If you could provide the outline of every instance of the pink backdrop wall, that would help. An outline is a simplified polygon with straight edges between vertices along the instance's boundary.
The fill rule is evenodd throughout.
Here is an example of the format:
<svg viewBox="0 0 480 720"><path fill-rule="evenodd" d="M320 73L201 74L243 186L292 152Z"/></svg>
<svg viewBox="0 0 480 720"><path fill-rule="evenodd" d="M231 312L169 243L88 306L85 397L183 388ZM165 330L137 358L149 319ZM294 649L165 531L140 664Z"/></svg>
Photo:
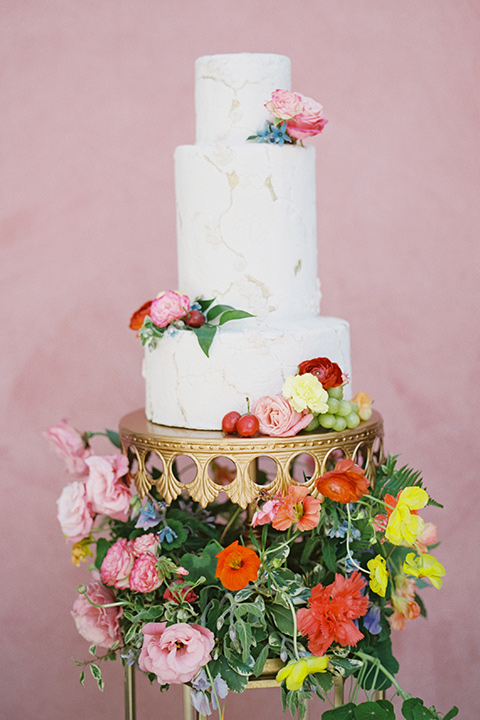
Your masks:
<svg viewBox="0 0 480 720"><path fill-rule="evenodd" d="M473 0L367 1L309 0L235 3L218 0L0 0L0 136L3 362L0 378L6 411L1 433L3 499L2 666L0 673L4 719L116 719L122 716L121 667L114 663L107 669L105 693L99 693L90 677L82 690L71 657L85 658L88 645L77 635L68 612L88 570L72 566L56 520L55 501L67 480L61 464L47 449L41 431L66 416L81 430L115 427L122 415L143 405L140 346L127 326L130 311L161 289L176 286L176 272L172 151L176 145L194 141L193 64L198 55L220 52L278 52L291 56L295 88L322 101L330 122L323 136L315 140L318 156L319 267L324 299L321 311L351 320L354 390L367 389L385 418L388 450L402 454L401 461L422 469L429 492L447 508L431 513L443 542L437 554L448 570L443 589L424 592L430 619L414 621L394 639L403 686L444 710L456 701L464 719L476 716L479 665L478 598L478 492L479 244L479 5ZM179 688L160 696L157 688L139 682L138 718L180 717ZM268 717L281 717L278 692L258 691ZM231 720L245 716L245 697L231 697L227 706Z"/></svg>

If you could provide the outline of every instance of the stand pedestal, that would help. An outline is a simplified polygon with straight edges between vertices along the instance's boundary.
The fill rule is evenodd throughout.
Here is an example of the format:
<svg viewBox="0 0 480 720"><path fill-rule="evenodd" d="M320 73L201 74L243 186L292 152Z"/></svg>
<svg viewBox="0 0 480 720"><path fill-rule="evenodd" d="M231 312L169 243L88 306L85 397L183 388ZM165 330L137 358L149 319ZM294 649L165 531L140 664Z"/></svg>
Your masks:
<svg viewBox="0 0 480 720"><path fill-rule="evenodd" d="M223 491L232 502L246 509L263 489L272 494L286 494L289 485L296 482L292 474L293 462L301 455L309 455L313 462L312 477L304 483L312 495L318 495L314 480L327 471L327 462L335 460L338 452L363 467L368 478L373 484L378 466L383 460L383 423L380 414L375 411L370 420L362 423L355 429L338 432L307 433L287 438L275 438L264 436L249 438L226 436L221 432L188 430L157 425L148 421L143 409L126 415L121 421L119 428L122 450L130 461L130 477L142 498L154 485L168 505L184 491L204 508ZM227 485L218 485L209 474L209 465L218 458L228 458L235 465L236 477ZM135 720L135 698L134 667L125 666L125 720ZM181 483L174 473L176 459L186 456L196 470L195 478L189 483ZM277 470L274 478L264 485L258 483L257 472L258 462L264 456L275 462ZM259 678L248 682L247 689L262 687L278 687L275 677L278 667L267 666ZM188 685L184 687L184 720L207 720L192 709ZM152 453L162 463L161 477L154 478L147 465ZM336 707L343 703L343 680L339 677L335 682L334 699Z"/></svg>

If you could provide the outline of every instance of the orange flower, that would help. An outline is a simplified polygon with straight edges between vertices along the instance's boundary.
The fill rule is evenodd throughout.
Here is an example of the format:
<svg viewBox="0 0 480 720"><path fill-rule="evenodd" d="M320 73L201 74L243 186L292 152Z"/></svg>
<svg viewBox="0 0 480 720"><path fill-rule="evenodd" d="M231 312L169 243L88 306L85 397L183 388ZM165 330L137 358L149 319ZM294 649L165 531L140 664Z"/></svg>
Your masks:
<svg viewBox="0 0 480 720"><path fill-rule="evenodd" d="M316 486L319 492L332 500L343 503L348 503L357 501L367 492L369 485L369 481L366 477L363 469L358 466L351 460L344 459L336 464L334 470L328 472L316 480Z"/></svg>
<svg viewBox="0 0 480 720"><path fill-rule="evenodd" d="M216 572L215 576L219 578L222 584L229 590L236 591L241 589L247 585L250 581L255 581L258 576L258 570L260 566L260 559L256 553L249 548L239 545L238 541L235 541L216 555L218 559Z"/></svg>
<svg viewBox="0 0 480 720"><path fill-rule="evenodd" d="M138 310L134 312L130 320L129 328L138 332L141 328L143 324L145 317L149 314L151 303L153 301L146 301Z"/></svg>
<svg viewBox="0 0 480 720"><path fill-rule="evenodd" d="M308 495L308 488L294 485L290 485L286 496L280 499L280 503L272 523L273 528L283 531L289 528L295 521L299 530L303 532L315 528L319 522L321 501Z"/></svg>

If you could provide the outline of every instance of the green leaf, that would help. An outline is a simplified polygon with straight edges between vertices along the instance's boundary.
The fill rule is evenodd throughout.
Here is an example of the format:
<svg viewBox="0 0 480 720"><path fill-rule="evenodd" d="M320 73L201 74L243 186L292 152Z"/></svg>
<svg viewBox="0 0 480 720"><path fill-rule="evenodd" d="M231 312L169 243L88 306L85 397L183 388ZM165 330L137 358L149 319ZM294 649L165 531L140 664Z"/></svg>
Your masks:
<svg viewBox="0 0 480 720"><path fill-rule="evenodd" d="M376 701L379 706L387 713L386 720L395 720L395 710L393 705L389 700L381 699Z"/></svg>
<svg viewBox="0 0 480 720"><path fill-rule="evenodd" d="M445 714L443 720L450 720L458 715L459 709L455 706L454 706Z"/></svg>
<svg viewBox="0 0 480 720"><path fill-rule="evenodd" d="M399 671L399 664L392 654L391 643L390 637L385 638L387 639L378 642L373 646L369 647L364 650L366 654L378 659L383 667L393 676ZM365 667L366 671L360 682L361 687L367 690L375 689L376 690L384 690L389 688L392 683L382 671L381 666L377 675L377 667L372 663L365 660ZM376 675L377 677L374 688L372 687Z"/></svg>
<svg viewBox="0 0 480 720"><path fill-rule="evenodd" d="M226 682L230 690L237 693L242 693L246 688L248 681L248 676L238 673L230 667L225 657L221 656L218 663L218 670L220 675Z"/></svg>
<svg viewBox="0 0 480 720"><path fill-rule="evenodd" d="M237 634L237 638L242 652L242 661L245 662L247 661L251 653L252 639L252 634L250 626L241 619L237 618L235 625L235 629Z"/></svg>
<svg viewBox="0 0 480 720"><path fill-rule="evenodd" d="M324 537L322 544L322 553L324 562L327 568L333 572L337 572L338 571L336 555L336 549L338 545L335 538L330 538Z"/></svg>
<svg viewBox="0 0 480 720"><path fill-rule="evenodd" d="M191 328L197 337L197 339L202 350L207 357L209 357L209 351L217 330L217 327L206 323L202 327L198 328Z"/></svg>
<svg viewBox="0 0 480 720"><path fill-rule="evenodd" d="M227 311L222 314L219 320L219 325L222 325L229 321L241 319L250 317L254 317L253 315L245 311L232 309L232 310Z"/></svg>
<svg viewBox="0 0 480 720"><path fill-rule="evenodd" d="M119 433L110 429L106 428L105 432L107 436L110 441L116 448L121 449L120 437Z"/></svg>
<svg viewBox="0 0 480 720"><path fill-rule="evenodd" d="M354 716L355 707L354 703L349 703L330 710L328 710L321 715L321 720L355 720L355 714Z"/></svg>
<svg viewBox="0 0 480 720"><path fill-rule="evenodd" d="M230 668L236 672L236 673L247 677L251 675L252 671L253 671L254 661L252 657L250 657L244 662L232 651L227 647L225 647L225 656L228 664Z"/></svg>
<svg viewBox="0 0 480 720"><path fill-rule="evenodd" d="M206 314L205 314L208 322L216 318L224 312L234 310L233 306L223 304L219 304L214 306L210 308Z"/></svg>
<svg viewBox="0 0 480 720"><path fill-rule="evenodd" d="M95 679L97 683L99 690L103 691L104 687L104 682L102 676L101 670L99 666L95 664L91 664L90 667L91 673L92 675Z"/></svg>
<svg viewBox="0 0 480 720"><path fill-rule="evenodd" d="M194 302L198 303L200 307L201 312L206 315L206 310L214 303L215 299L216 298L208 299L202 299L197 297Z"/></svg>
<svg viewBox="0 0 480 720"><path fill-rule="evenodd" d="M414 720L414 716L413 712L415 708L419 707L423 707L423 702L420 698L412 697L404 701L402 705L402 714L406 720Z"/></svg>
<svg viewBox="0 0 480 720"><path fill-rule="evenodd" d="M315 673L314 675L316 682L324 692L324 693L328 693L333 687L333 679L332 675L328 672L322 673Z"/></svg>
<svg viewBox="0 0 480 720"><path fill-rule="evenodd" d="M215 555L221 550L220 546L214 542L210 542L204 549L200 556L192 553L184 554L180 560L180 565L189 571L189 579L193 582L197 581L202 575L206 577L207 582L214 582L217 563Z"/></svg>
<svg viewBox="0 0 480 720"><path fill-rule="evenodd" d="M178 548L183 546L187 538L187 532L185 528L181 522L177 520L169 519L166 522L168 527L175 533L176 537L170 542L165 539L162 540L161 545L163 549L170 550Z"/></svg>
<svg viewBox="0 0 480 720"><path fill-rule="evenodd" d="M85 673L84 669L82 669L79 680L82 686L84 686L85 682Z"/></svg>
<svg viewBox="0 0 480 720"><path fill-rule="evenodd" d="M96 569L100 570L103 561L107 553L113 542L104 538L99 538L96 545L96 556L94 566L95 564Z"/></svg>
<svg viewBox="0 0 480 720"><path fill-rule="evenodd" d="M368 701L359 704L356 708L354 714L355 720L390 720L386 710L381 707L377 702Z"/></svg>
<svg viewBox="0 0 480 720"><path fill-rule="evenodd" d="M268 610L272 617L275 625L281 633L293 636L294 628L292 613L290 609L288 609L277 603L268 604Z"/></svg>
<svg viewBox="0 0 480 720"><path fill-rule="evenodd" d="M94 657L96 654L96 645L91 645L89 648L89 654L93 655Z"/></svg>
<svg viewBox="0 0 480 720"><path fill-rule="evenodd" d="M267 643L261 651L255 662L252 672L254 676L258 677L263 670L266 661L268 657L269 647Z"/></svg>

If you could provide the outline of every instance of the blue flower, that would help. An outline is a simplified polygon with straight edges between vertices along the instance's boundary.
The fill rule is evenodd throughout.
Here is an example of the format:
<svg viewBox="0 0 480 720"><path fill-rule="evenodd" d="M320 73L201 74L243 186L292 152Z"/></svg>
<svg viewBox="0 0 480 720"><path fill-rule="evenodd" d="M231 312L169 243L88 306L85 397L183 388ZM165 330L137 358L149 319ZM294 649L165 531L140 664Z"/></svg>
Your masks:
<svg viewBox="0 0 480 720"><path fill-rule="evenodd" d="M211 714L212 710L217 710L217 706L216 697L222 699L226 697L228 693L228 686L221 676L217 675L214 680L213 685L215 692L212 691L212 687L207 677L205 670L201 669L192 681L191 697L192 703L197 712L206 716ZM211 699L212 709L210 706L210 697Z"/></svg>
<svg viewBox="0 0 480 720"><path fill-rule="evenodd" d="M166 526L160 530L159 535L160 542L172 543L178 536L177 535L170 527Z"/></svg>
<svg viewBox="0 0 480 720"><path fill-rule="evenodd" d="M158 511L161 506L160 504L147 499L146 504L140 509L140 513L135 526L136 528L140 528L144 530L148 530L159 524L163 520L161 513Z"/></svg>
<svg viewBox="0 0 480 720"><path fill-rule="evenodd" d="M257 143L263 142L267 142L271 144L277 144L282 145L285 143L293 143L293 139L286 133L287 123L285 122L278 126L267 122L264 130L259 131L255 136L252 136L248 139L256 139Z"/></svg>
<svg viewBox="0 0 480 720"><path fill-rule="evenodd" d="M381 633L381 623L380 625L381 612L380 608L376 605L372 605L363 619L364 626L370 633L375 635Z"/></svg>
<svg viewBox="0 0 480 720"><path fill-rule="evenodd" d="M338 525L336 529L333 527L328 530L326 534L330 537L343 539L347 537L348 531L348 521L344 520ZM351 525L350 530L350 539L361 539L361 534L358 529Z"/></svg>

